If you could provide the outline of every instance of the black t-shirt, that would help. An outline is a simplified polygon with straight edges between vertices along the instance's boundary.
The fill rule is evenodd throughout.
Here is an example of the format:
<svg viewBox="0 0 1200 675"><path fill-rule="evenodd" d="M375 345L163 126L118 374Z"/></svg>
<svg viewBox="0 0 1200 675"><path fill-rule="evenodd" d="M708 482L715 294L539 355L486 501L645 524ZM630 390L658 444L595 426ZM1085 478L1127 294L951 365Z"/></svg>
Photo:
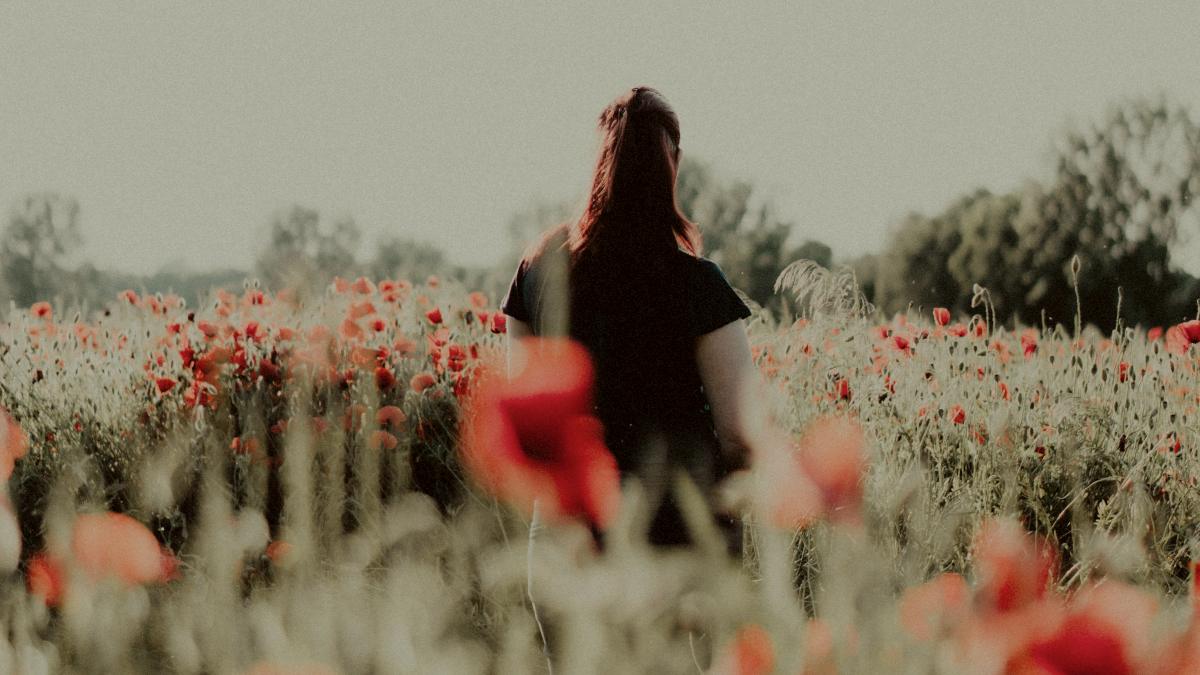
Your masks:
<svg viewBox="0 0 1200 675"><path fill-rule="evenodd" d="M695 358L696 338L751 314L716 263L681 250L650 260L633 261L627 256L580 261L568 276L556 276L546 261L562 251L552 249L533 261L523 260L500 307L505 314L532 325L535 334L543 334L544 321L554 297L563 297L547 287L556 279L568 278L569 336L583 344L592 356L596 371L595 412L605 428L605 438L623 474L635 471L652 490L666 487L672 467L684 466L701 489L709 488L724 474L708 401L704 393Z"/></svg>

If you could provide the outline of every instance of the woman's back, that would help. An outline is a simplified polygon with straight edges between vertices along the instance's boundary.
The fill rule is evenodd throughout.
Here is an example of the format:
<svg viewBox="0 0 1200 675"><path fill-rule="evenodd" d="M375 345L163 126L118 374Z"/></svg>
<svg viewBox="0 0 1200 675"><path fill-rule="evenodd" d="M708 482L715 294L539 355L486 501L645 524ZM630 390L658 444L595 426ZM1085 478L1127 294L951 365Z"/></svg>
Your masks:
<svg viewBox="0 0 1200 675"><path fill-rule="evenodd" d="M668 492L673 470L684 467L706 495L727 469L719 463L720 449L696 359L697 337L751 314L715 263L680 250L654 256L634 254L584 256L566 276L569 336L588 348L596 368L596 416L604 423L606 441L624 475L637 475L653 498L666 500L651 528L651 540L660 543L685 543L688 539ZM553 312L555 275L549 270L555 247L549 245L547 252L521 263L501 308L506 314L544 330L546 316Z"/></svg>

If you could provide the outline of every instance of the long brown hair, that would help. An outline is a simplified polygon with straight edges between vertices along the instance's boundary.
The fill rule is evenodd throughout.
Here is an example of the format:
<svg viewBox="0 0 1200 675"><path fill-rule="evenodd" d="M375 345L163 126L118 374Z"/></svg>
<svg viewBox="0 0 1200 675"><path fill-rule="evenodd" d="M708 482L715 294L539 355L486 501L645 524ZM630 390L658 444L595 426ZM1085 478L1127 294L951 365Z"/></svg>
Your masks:
<svg viewBox="0 0 1200 675"><path fill-rule="evenodd" d="M641 85L618 97L603 110L598 119L598 129L602 135L588 202L581 217L577 221L561 224L549 230L527 250L526 259L532 259L556 240L565 246L573 263L586 254L601 251L618 251L627 255L652 255L682 249L693 255L700 255L701 236L696 225L683 215L676 202L675 183L681 130L676 114L659 90Z"/></svg>

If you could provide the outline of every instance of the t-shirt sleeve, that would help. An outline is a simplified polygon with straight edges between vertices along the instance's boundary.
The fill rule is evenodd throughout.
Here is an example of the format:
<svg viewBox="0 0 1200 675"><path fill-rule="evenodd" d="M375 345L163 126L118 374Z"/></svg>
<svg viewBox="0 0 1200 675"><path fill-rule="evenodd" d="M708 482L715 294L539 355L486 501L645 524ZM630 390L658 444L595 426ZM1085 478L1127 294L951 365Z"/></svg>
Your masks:
<svg viewBox="0 0 1200 675"><path fill-rule="evenodd" d="M529 310L526 304L524 292L525 280L527 272L528 262L523 260L515 272L507 293L501 303L500 309L505 314L523 322L530 322L531 318Z"/></svg>
<svg viewBox="0 0 1200 675"><path fill-rule="evenodd" d="M696 336L704 335L731 322L749 317L752 312L737 294L718 265L707 259L700 259L692 294L691 313L691 333Z"/></svg>

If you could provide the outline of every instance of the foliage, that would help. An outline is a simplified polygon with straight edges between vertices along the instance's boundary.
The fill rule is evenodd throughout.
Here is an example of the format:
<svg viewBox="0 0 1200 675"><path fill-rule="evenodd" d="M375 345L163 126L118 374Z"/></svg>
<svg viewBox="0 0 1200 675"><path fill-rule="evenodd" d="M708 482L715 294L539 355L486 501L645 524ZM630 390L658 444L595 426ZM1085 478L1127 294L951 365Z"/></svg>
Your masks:
<svg viewBox="0 0 1200 675"><path fill-rule="evenodd" d="M17 306L26 307L38 300L60 294L70 288L68 277L68 260L81 243L78 219L79 205L75 200L52 193L27 195L11 213L0 241L0 287Z"/></svg>
<svg viewBox="0 0 1200 675"><path fill-rule="evenodd" d="M976 283L990 290L998 320L1071 325L1078 311L1083 321L1109 330L1116 325L1118 306L1125 325L1175 323L1194 312L1195 279L1172 265L1171 250L1183 238L1200 235L1200 214L1192 199L1200 185L1200 129L1184 109L1160 100L1133 99L1112 106L1102 123L1066 130L1057 141L1055 174L1046 186L1031 182L1011 194L995 195L981 189L957 199L936 217L910 213L891 230L886 248L876 259L862 259L875 302L890 313L911 305L924 308L941 305L966 311ZM1078 260L1078 274L1071 273L1072 260Z"/></svg>

